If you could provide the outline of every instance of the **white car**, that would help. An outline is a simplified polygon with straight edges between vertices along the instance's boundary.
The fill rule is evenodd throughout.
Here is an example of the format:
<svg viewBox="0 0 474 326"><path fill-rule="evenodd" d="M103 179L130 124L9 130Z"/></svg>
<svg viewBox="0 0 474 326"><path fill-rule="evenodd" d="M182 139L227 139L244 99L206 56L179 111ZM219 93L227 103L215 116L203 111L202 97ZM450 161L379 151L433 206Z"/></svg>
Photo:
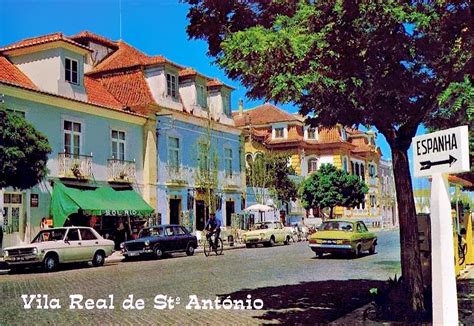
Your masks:
<svg viewBox="0 0 474 326"><path fill-rule="evenodd" d="M114 247L114 241L103 239L94 229L87 227L64 227L62 228L53 228L40 231L33 240L31 244L4 248L4 259L12 271L21 269L28 266L42 266L46 272L51 272L56 270L60 264L66 263L91 262L95 267L103 265L106 257L112 254Z"/></svg>

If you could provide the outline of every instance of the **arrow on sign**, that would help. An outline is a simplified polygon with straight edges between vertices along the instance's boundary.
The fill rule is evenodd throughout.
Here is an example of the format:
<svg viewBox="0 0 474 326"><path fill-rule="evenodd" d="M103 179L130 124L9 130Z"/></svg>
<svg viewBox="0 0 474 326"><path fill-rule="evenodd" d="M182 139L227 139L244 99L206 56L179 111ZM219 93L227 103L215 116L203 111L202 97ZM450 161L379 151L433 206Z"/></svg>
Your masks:
<svg viewBox="0 0 474 326"><path fill-rule="evenodd" d="M420 170L426 170L431 168L432 166L445 164L449 164L449 166L453 165L451 164L457 161L457 159L451 155L450 155L448 160L436 161L432 162L430 161L426 161L420 162L421 166L422 166Z"/></svg>

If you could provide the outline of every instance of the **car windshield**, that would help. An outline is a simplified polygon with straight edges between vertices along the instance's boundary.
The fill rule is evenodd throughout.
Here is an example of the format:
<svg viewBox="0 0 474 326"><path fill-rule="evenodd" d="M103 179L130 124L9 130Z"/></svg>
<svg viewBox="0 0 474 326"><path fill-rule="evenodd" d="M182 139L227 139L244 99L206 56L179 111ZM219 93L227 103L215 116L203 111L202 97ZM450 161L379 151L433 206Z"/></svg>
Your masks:
<svg viewBox="0 0 474 326"><path fill-rule="evenodd" d="M65 236L67 229L47 229L49 230L44 230L39 232L35 238L33 239L32 243L36 243L48 241L56 241L63 240Z"/></svg>
<svg viewBox="0 0 474 326"><path fill-rule="evenodd" d="M253 228L253 230L255 230L268 229L273 227L273 223L271 222L259 222L261 223L256 223Z"/></svg>
<svg viewBox="0 0 474 326"><path fill-rule="evenodd" d="M353 226L351 222L333 221L327 221L322 223L319 229L320 230L324 231L328 230L339 231L353 232Z"/></svg>
<svg viewBox="0 0 474 326"><path fill-rule="evenodd" d="M142 238L152 236L163 236L163 229L161 228L149 228L147 229L143 229L140 233L139 239L140 238Z"/></svg>

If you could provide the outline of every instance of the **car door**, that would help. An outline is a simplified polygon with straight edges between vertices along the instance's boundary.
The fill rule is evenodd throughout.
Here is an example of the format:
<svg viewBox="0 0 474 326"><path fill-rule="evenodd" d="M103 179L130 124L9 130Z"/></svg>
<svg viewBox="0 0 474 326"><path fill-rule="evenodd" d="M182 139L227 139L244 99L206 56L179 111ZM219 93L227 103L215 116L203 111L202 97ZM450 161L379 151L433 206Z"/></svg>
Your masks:
<svg viewBox="0 0 474 326"><path fill-rule="evenodd" d="M185 250L187 245L187 238L186 233L182 228L181 226L174 226L173 229L176 240L175 250Z"/></svg>
<svg viewBox="0 0 474 326"><path fill-rule="evenodd" d="M61 252L62 256L62 261L67 262L75 262L83 260L86 255L85 252L83 245L82 247L82 242L80 238L79 231L77 228L70 228L67 233L64 242L64 247Z"/></svg>
<svg viewBox="0 0 474 326"><path fill-rule="evenodd" d="M367 230L365 226L362 222L358 222L356 228L357 237L362 246L362 251L367 250L370 245L368 245L367 232Z"/></svg>
<svg viewBox="0 0 474 326"><path fill-rule="evenodd" d="M174 251L177 246L176 245L176 237L174 233L174 227L172 226L166 226L164 229L164 235L162 243L162 247L164 251Z"/></svg>
<svg viewBox="0 0 474 326"><path fill-rule="evenodd" d="M84 251L84 259L91 260L92 260L95 254L95 252L99 245L99 241L92 231L90 229L84 228L80 228L79 230L81 238L82 247Z"/></svg>
<svg viewBox="0 0 474 326"><path fill-rule="evenodd" d="M365 250L369 250L372 244L373 238L373 237L366 226L364 222L360 221L362 222L359 222L361 226L363 240L365 245Z"/></svg>
<svg viewBox="0 0 474 326"><path fill-rule="evenodd" d="M281 222L277 222L275 223L276 233L276 240L277 242L281 242L285 241L285 231L283 226Z"/></svg>

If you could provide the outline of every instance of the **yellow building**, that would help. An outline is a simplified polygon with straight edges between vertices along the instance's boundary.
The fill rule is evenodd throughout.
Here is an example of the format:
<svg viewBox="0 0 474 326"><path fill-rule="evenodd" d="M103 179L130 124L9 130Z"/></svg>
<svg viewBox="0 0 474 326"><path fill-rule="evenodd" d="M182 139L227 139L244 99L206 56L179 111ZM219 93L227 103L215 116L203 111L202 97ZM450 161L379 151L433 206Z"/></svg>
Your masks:
<svg viewBox="0 0 474 326"><path fill-rule="evenodd" d="M375 145L377 136L373 131L364 132L355 129L345 128L339 125L330 128L306 126L303 116L290 114L271 104L267 103L252 109L244 110L240 105L239 112L233 112L235 124L245 132L245 156L246 162L252 161L259 155L264 155L268 151L289 153L290 157L290 163L298 176L305 177L319 168L323 163L329 163L352 174L358 175L368 185L369 189L365 203L354 209L346 209L339 206L335 211L336 216L359 218L371 223L378 225L382 223L382 215L379 202L381 189L378 176L381 154L380 149Z"/></svg>

